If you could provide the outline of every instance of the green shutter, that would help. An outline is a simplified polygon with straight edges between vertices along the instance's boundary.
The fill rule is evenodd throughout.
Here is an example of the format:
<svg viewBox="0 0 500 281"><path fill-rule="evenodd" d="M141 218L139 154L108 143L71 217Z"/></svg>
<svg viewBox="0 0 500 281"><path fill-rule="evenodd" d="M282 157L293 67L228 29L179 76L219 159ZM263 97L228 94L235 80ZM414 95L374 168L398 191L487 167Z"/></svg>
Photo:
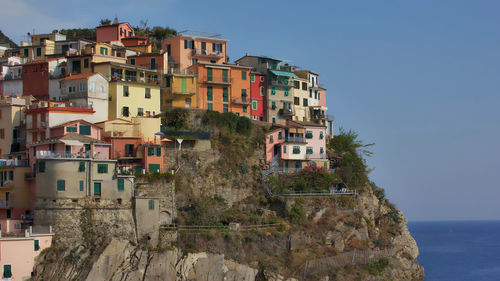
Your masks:
<svg viewBox="0 0 500 281"><path fill-rule="evenodd" d="M242 76L242 80L246 80L247 78L246 71L243 71L241 72Z"/></svg>
<svg viewBox="0 0 500 281"><path fill-rule="evenodd" d="M117 181L117 190L120 191L124 191L124 179L122 178L118 178Z"/></svg>
<svg viewBox="0 0 500 281"><path fill-rule="evenodd" d="M213 104L212 103L208 103L207 105L207 109L209 110L213 110Z"/></svg>
<svg viewBox="0 0 500 281"><path fill-rule="evenodd" d="M272 87L272 95L275 95L276 94L276 90L275 87Z"/></svg>
<svg viewBox="0 0 500 281"><path fill-rule="evenodd" d="M207 100L209 101L213 101L213 88L210 86L208 86L207 89Z"/></svg>
<svg viewBox="0 0 500 281"><path fill-rule="evenodd" d="M83 135L91 135L91 129L90 125L81 125L79 126L80 134Z"/></svg>
<svg viewBox="0 0 500 281"><path fill-rule="evenodd" d="M106 164L98 164L97 169L98 167L98 173L108 173L108 165Z"/></svg>
<svg viewBox="0 0 500 281"><path fill-rule="evenodd" d="M186 93L187 91L187 79L186 77L182 77L181 80L181 91L182 93Z"/></svg>
<svg viewBox="0 0 500 281"><path fill-rule="evenodd" d="M242 107L243 113L247 113L247 106L244 106Z"/></svg>
<svg viewBox="0 0 500 281"><path fill-rule="evenodd" d="M207 68L207 81L212 81L213 77L213 75L212 68Z"/></svg>
<svg viewBox="0 0 500 281"><path fill-rule="evenodd" d="M260 92L261 96L264 96L265 94L265 89L262 85L260 88Z"/></svg>
<svg viewBox="0 0 500 281"><path fill-rule="evenodd" d="M283 153L286 154L286 146L283 146Z"/></svg>
<svg viewBox="0 0 500 281"><path fill-rule="evenodd" d="M285 90L285 96L289 96L289 89L287 88L285 88L284 92Z"/></svg>
<svg viewBox="0 0 500 281"><path fill-rule="evenodd" d="M223 69L222 72L222 78L223 80L221 81L225 82L228 82L228 71L227 69Z"/></svg>
<svg viewBox="0 0 500 281"><path fill-rule="evenodd" d="M65 180L57 180L57 190L60 191L65 191Z"/></svg>
<svg viewBox="0 0 500 281"><path fill-rule="evenodd" d="M154 151L152 147L148 147L148 156L153 156L154 155Z"/></svg>
<svg viewBox="0 0 500 281"><path fill-rule="evenodd" d="M153 199L149 199L148 204L148 206L149 210L154 210L154 201Z"/></svg>
<svg viewBox="0 0 500 281"><path fill-rule="evenodd" d="M77 127L75 126L68 126L70 127L66 127L66 132L77 132Z"/></svg>
<svg viewBox="0 0 500 281"><path fill-rule="evenodd" d="M223 102L228 102L228 89L229 88L225 87L223 89Z"/></svg>
<svg viewBox="0 0 500 281"><path fill-rule="evenodd" d="M252 101L252 108L253 110L257 110L257 101Z"/></svg>
<svg viewBox="0 0 500 281"><path fill-rule="evenodd" d="M101 195L101 183L95 182L94 185L94 195Z"/></svg>
<svg viewBox="0 0 500 281"><path fill-rule="evenodd" d="M37 48L36 51L36 56L41 56L41 48Z"/></svg>
<svg viewBox="0 0 500 281"><path fill-rule="evenodd" d="M12 277L11 266L6 264L5 266L4 264L3 271L3 278L10 278Z"/></svg>
<svg viewBox="0 0 500 281"><path fill-rule="evenodd" d="M80 181L80 191L83 191L84 189L84 182L82 181Z"/></svg>
<svg viewBox="0 0 500 281"><path fill-rule="evenodd" d="M149 164L148 169L149 172L158 172L159 174L160 170L160 164Z"/></svg>
<svg viewBox="0 0 500 281"><path fill-rule="evenodd" d="M156 156L161 156L161 147L157 147L159 148L156 148Z"/></svg>
<svg viewBox="0 0 500 281"><path fill-rule="evenodd" d="M29 56L29 50L28 49L24 49L24 56L27 57Z"/></svg>
<svg viewBox="0 0 500 281"><path fill-rule="evenodd" d="M45 166L46 168L45 164L47 164L43 161L40 161L38 164L38 170L40 173L45 172Z"/></svg>
<svg viewBox="0 0 500 281"><path fill-rule="evenodd" d="M85 162L79 162L79 167L78 172L84 172L85 170Z"/></svg>
<svg viewBox="0 0 500 281"><path fill-rule="evenodd" d="M142 167L140 166L134 166L134 172L137 173L142 173Z"/></svg>
<svg viewBox="0 0 500 281"><path fill-rule="evenodd" d="M255 80L255 75L254 74L250 74L250 78L251 82L254 82Z"/></svg>
<svg viewBox="0 0 500 281"><path fill-rule="evenodd" d="M39 242L40 241L35 239L34 242L34 251L39 251L40 249Z"/></svg>

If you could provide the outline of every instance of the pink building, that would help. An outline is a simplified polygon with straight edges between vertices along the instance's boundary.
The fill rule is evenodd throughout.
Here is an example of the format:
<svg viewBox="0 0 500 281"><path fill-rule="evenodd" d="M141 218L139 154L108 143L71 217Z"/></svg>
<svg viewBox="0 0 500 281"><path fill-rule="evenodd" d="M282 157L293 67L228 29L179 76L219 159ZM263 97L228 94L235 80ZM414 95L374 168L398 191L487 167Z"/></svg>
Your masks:
<svg viewBox="0 0 500 281"><path fill-rule="evenodd" d="M21 237L17 236L15 237L0 237L0 267L2 280L20 281L29 279L33 270L34 262L35 258L45 249L51 246L53 234L50 230L46 231L48 233L40 234L35 234L28 230Z"/></svg>
<svg viewBox="0 0 500 281"><path fill-rule="evenodd" d="M123 22L121 23L116 23L108 25L104 25L96 27L96 42L100 42L121 41L123 38L135 36L135 32L131 25L127 22Z"/></svg>

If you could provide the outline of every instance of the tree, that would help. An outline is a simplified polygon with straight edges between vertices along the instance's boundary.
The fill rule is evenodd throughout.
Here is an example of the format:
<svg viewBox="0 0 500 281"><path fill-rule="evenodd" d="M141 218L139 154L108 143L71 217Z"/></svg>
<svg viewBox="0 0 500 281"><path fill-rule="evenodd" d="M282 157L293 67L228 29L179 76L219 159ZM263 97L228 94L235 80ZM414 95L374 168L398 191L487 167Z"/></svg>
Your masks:
<svg viewBox="0 0 500 281"><path fill-rule="evenodd" d="M107 18L103 19L100 20L100 25L102 26L106 25L110 25L111 24L111 20Z"/></svg>

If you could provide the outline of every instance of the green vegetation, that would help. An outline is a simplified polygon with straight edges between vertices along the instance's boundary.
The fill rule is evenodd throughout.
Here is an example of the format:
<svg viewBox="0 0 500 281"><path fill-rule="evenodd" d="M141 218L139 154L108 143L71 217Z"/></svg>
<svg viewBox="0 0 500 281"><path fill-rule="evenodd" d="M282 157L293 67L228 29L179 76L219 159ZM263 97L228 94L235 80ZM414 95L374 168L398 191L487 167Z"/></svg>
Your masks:
<svg viewBox="0 0 500 281"><path fill-rule="evenodd" d="M71 40L84 39L94 41L96 40L96 29L94 28L76 28L72 29L67 29L53 30L53 34L57 32L61 34L66 35L67 40Z"/></svg>
<svg viewBox="0 0 500 281"><path fill-rule="evenodd" d="M389 266L389 260L386 258L380 258L379 260L373 263L369 264L368 269L368 270L370 274L379 276L382 275L383 271Z"/></svg>
<svg viewBox="0 0 500 281"><path fill-rule="evenodd" d="M217 195L211 197L207 196L202 196L191 200L191 204L187 207L180 210L181 212L181 219L184 223L189 225L208 226L219 226L224 225L228 223L229 213L229 207L225 199Z"/></svg>
<svg viewBox="0 0 500 281"><path fill-rule="evenodd" d="M170 109L165 111L162 115L161 120L162 126L166 126L166 130L175 130L188 129L188 120L190 116L190 112L188 110L179 108L174 108L176 109Z"/></svg>
<svg viewBox="0 0 500 281"><path fill-rule="evenodd" d="M244 117L240 117L232 113L227 112L225 113L220 113L215 111L207 110L203 116L203 124L214 126L225 133L237 133L245 136L249 136L251 132L252 128L252 124L249 118Z"/></svg>
<svg viewBox="0 0 500 281"><path fill-rule="evenodd" d="M148 179L149 181L160 180L164 180L171 181L175 179L175 175L169 172L162 173L156 172L152 172L154 173L145 173L147 174L137 173L135 174L136 178L141 179L139 178Z"/></svg>
<svg viewBox="0 0 500 281"><path fill-rule="evenodd" d="M19 46L7 36L0 30L0 45L7 45L11 48L16 48Z"/></svg>
<svg viewBox="0 0 500 281"><path fill-rule="evenodd" d="M161 44L162 40L167 38L173 36L177 35L177 31L175 29L168 27L163 27L159 26L149 27L148 24L148 20L141 20L138 26L133 27L136 35L143 36L148 36L149 40L153 45L154 51L161 49Z"/></svg>
<svg viewBox="0 0 500 281"><path fill-rule="evenodd" d="M369 181L367 176L368 172L365 159L364 160L363 155L367 156L371 156L372 153L364 148L374 145L372 144L363 144L361 141L357 140L358 134L350 130L348 132L341 129L340 134L331 139L328 145L330 152L330 156L338 157L340 160L337 167L336 172L345 183L350 187L355 188L359 188Z"/></svg>
<svg viewBox="0 0 500 281"><path fill-rule="evenodd" d="M334 185L340 181L338 175L332 173L322 168L305 168L295 173L291 173L278 176L271 176L268 181L271 186L273 193L282 193L305 192L324 192L329 191L330 188L336 186Z"/></svg>
<svg viewBox="0 0 500 281"><path fill-rule="evenodd" d="M294 203L288 213L288 217L289 217L291 222L297 224L301 225L305 223L306 221L306 214L300 201Z"/></svg>

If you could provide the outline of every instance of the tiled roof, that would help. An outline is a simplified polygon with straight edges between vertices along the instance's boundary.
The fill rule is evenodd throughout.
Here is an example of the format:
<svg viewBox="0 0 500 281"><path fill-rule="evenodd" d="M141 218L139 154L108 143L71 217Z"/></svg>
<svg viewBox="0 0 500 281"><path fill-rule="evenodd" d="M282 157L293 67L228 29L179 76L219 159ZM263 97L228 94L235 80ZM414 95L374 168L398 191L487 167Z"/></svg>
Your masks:
<svg viewBox="0 0 500 281"><path fill-rule="evenodd" d="M89 73L85 74L77 74L68 76L64 78L60 79L60 81L72 80L77 79L82 79L90 77L97 74L98 73Z"/></svg>
<svg viewBox="0 0 500 281"><path fill-rule="evenodd" d="M78 141L84 143L92 143L103 144L107 144L106 142L93 138L82 135L75 133L71 133L66 135L52 138L50 138L37 142L34 143L30 146L34 146L44 144L48 144L53 143L60 142L63 140L71 140Z"/></svg>

